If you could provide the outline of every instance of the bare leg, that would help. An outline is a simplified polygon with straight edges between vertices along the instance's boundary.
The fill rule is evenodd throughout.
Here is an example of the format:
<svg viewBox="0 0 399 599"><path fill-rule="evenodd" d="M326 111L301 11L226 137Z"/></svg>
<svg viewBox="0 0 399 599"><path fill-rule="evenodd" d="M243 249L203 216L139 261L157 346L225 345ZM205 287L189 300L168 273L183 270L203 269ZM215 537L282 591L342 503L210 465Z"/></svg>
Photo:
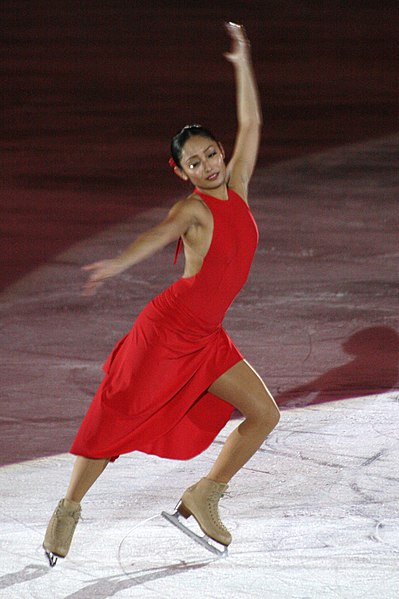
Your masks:
<svg viewBox="0 0 399 599"><path fill-rule="evenodd" d="M250 459L279 421L279 410L272 396L259 376L251 366L245 361L241 361L226 372L210 386L209 391L233 405L244 415L245 419L228 437L217 459L207 476L207 478L220 483L228 483L241 467Z"/></svg>
<svg viewBox="0 0 399 599"><path fill-rule="evenodd" d="M106 467L110 459L94 459L77 456L73 469L69 486L65 497L67 501L72 502L79 503Z"/></svg>
<svg viewBox="0 0 399 599"><path fill-rule="evenodd" d="M236 473L253 455L279 420L279 411L271 395L260 378L247 362L241 361L226 372L209 387L209 391L228 402L241 411L246 418L228 437L216 461L207 476L184 491L177 510L182 517L187 518L192 514L206 535L225 546L229 545L231 541L231 535L220 519L218 508L218 503L229 481Z"/></svg>

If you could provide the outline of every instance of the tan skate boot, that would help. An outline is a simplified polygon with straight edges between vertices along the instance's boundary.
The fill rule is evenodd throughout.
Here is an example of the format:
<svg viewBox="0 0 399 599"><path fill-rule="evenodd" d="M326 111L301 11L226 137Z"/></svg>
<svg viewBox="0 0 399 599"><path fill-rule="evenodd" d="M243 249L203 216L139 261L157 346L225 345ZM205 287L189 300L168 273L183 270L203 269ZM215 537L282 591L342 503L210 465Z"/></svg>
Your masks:
<svg viewBox="0 0 399 599"><path fill-rule="evenodd" d="M73 502L65 499L61 499L58 504L49 522L43 544L44 549L49 562L52 567L56 564L58 556L64 558L68 553L72 540L75 529L81 514L81 508L79 503Z"/></svg>
<svg viewBox="0 0 399 599"><path fill-rule="evenodd" d="M191 515L196 519L203 532L211 538L223 545L228 546L231 542L232 538L230 533L221 521L218 510L218 503L224 492L227 488L227 484L219 483L203 477L199 482L187 489L184 493L176 510L186 519Z"/></svg>

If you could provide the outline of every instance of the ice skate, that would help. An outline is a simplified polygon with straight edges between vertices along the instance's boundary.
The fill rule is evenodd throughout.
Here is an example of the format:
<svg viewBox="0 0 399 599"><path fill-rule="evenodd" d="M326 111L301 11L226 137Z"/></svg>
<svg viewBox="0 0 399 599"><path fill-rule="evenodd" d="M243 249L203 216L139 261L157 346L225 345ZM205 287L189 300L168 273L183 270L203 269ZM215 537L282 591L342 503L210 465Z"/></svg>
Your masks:
<svg viewBox="0 0 399 599"><path fill-rule="evenodd" d="M81 514L81 508L79 503L61 499L58 504L51 518L46 531L43 547L50 566L53 567L56 565L58 557L63 558L66 556L69 550L75 529Z"/></svg>
<svg viewBox="0 0 399 599"><path fill-rule="evenodd" d="M197 483L186 490L183 495L173 515L162 511L162 516L177 527L195 541L210 551L220 556L227 556L227 547L232 541L231 535L220 519L218 508L218 503L224 492L228 488L226 484L216 482L209 479L203 478ZM201 536L195 533L182 523L181 518L187 519L191 516L194 517L201 529L205 534ZM221 546L220 548L211 543L211 539Z"/></svg>

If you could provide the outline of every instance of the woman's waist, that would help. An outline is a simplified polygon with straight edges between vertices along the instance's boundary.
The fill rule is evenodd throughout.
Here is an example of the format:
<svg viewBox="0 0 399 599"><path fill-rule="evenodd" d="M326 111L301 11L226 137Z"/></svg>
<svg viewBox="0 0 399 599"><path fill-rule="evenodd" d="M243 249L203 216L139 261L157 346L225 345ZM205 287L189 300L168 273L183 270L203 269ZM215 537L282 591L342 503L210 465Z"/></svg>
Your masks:
<svg viewBox="0 0 399 599"><path fill-rule="evenodd" d="M190 289L191 277L188 279L181 278L163 291L152 300L148 306L155 310L159 317L164 319L165 323L170 322L172 327L181 328L196 331L200 334L208 335L216 330L221 328L221 324L225 314L225 310L221 311L209 310L198 301L198 296L195 290Z"/></svg>
<svg viewBox="0 0 399 599"><path fill-rule="evenodd" d="M198 316L207 322L213 323L222 322L229 307L246 282L249 272L241 273L239 277L231 268L228 268L217 276L208 277L202 271L193 277L187 278L180 278L169 288L176 301L185 308Z"/></svg>

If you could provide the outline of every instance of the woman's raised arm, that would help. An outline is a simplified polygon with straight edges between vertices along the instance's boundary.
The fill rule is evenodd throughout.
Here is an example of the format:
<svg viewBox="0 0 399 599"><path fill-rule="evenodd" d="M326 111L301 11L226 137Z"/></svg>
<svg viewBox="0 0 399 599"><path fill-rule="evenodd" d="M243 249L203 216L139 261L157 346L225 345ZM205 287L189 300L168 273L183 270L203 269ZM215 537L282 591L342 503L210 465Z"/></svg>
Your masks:
<svg viewBox="0 0 399 599"><path fill-rule="evenodd" d="M246 199L249 182L255 166L258 152L262 119L258 90L252 66L250 44L243 27L233 23L227 23L226 28L232 40L233 44L231 51L224 55L233 65L235 70L238 129L233 154L228 166L229 185Z"/></svg>

